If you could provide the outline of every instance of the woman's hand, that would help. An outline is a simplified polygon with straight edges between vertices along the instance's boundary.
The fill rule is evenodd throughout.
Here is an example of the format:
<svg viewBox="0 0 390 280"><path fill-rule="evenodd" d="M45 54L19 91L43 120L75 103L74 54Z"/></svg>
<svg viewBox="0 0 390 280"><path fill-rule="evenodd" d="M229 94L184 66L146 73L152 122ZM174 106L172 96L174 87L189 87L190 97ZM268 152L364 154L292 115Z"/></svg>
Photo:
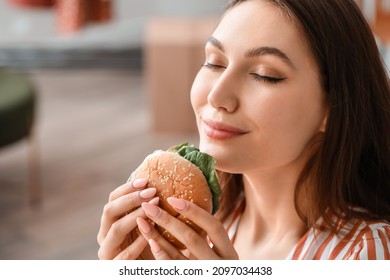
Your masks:
<svg viewBox="0 0 390 280"><path fill-rule="evenodd" d="M142 207L149 219L166 229L182 243L186 246L191 258L198 259L238 259L238 255L231 243L224 227L215 217L193 203L182 199L171 197L167 200L175 210L190 220L195 221L197 225L204 229L213 245L212 249L206 240L184 223L166 212L159 207L150 203L142 203ZM161 236L159 233L148 221L141 217L136 220L142 234L149 243L150 247L155 259L186 259L187 257Z"/></svg>
<svg viewBox="0 0 390 280"><path fill-rule="evenodd" d="M100 246L98 254L99 259L134 259L141 258L148 255L149 248L148 243L142 235L138 235L135 230L137 217L146 217L144 210L140 207L142 203L147 202L151 205L158 205L158 197L155 197L156 192L155 188L145 188L148 181L147 179L137 179L137 180L127 183L119 187L112 192L109 197L109 202L105 205L101 219L101 223L97 239ZM149 257L152 256L149 250Z"/></svg>

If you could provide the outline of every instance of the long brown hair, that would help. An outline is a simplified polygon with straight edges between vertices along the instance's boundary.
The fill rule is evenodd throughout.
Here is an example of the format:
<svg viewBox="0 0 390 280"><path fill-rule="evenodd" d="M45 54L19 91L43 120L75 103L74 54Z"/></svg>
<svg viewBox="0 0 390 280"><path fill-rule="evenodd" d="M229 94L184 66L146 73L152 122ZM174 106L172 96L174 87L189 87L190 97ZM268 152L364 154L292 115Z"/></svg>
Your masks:
<svg viewBox="0 0 390 280"><path fill-rule="evenodd" d="M390 95L389 80L372 32L360 10L352 0L261 0L271 2L302 28L320 71L328 108L327 122L324 134L300 175L295 192L295 203L298 214L309 226L314 226L317 219L322 216L326 219L329 210L341 218L348 219L353 217L369 220L383 219L390 221ZM243 190L242 176L220 172L220 176L223 192L219 216L222 220L227 217L237 203L239 195ZM229 9L248 0L232 0L228 6ZM305 209L300 209L298 201L304 197L305 201ZM327 218L327 226L335 228Z"/></svg>

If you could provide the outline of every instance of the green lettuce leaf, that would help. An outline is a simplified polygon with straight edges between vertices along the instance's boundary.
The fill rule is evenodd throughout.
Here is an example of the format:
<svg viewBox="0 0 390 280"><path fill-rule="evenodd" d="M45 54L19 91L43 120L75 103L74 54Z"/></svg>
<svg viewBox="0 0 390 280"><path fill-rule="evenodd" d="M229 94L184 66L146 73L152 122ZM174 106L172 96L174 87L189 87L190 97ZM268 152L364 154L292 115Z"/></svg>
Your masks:
<svg viewBox="0 0 390 280"><path fill-rule="evenodd" d="M198 148L193 145L188 145L188 142L180 145L173 147L169 150L176 152L183 157L188 160L192 163L199 167L206 179L210 188L212 196L212 203L213 205L212 214L215 214L219 207L219 202L221 194L221 189L219 184L217 175L215 169L216 160L211 156L205 153L200 152Z"/></svg>

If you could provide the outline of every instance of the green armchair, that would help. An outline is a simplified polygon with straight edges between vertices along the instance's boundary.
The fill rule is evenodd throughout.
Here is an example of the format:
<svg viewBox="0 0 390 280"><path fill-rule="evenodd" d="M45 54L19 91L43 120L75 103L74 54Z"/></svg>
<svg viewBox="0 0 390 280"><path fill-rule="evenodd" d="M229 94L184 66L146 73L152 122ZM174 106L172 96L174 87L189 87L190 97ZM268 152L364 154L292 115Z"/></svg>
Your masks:
<svg viewBox="0 0 390 280"><path fill-rule="evenodd" d="M40 201L40 191L38 171L38 159L35 140L33 136L33 128L36 104L36 91L34 86L26 76L20 73L14 72L6 68L0 68L0 149L25 138L29 140L29 162L30 174L29 183L30 201L33 205Z"/></svg>

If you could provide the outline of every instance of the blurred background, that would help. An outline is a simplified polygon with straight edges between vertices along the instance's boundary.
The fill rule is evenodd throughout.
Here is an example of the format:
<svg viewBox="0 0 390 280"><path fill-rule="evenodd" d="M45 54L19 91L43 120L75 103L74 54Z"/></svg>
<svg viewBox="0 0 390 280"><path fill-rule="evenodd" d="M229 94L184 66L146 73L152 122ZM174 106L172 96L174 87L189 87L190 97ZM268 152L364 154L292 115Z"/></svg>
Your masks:
<svg viewBox="0 0 390 280"><path fill-rule="evenodd" d="M98 244L96 240L102 209L111 191L125 182L130 174L150 152L184 142L198 143L197 135L189 99L191 83L203 60L203 46L223 12L228 0L0 0L0 259L97 259ZM390 66L390 1L357 0L367 17L376 35L384 59Z"/></svg>

